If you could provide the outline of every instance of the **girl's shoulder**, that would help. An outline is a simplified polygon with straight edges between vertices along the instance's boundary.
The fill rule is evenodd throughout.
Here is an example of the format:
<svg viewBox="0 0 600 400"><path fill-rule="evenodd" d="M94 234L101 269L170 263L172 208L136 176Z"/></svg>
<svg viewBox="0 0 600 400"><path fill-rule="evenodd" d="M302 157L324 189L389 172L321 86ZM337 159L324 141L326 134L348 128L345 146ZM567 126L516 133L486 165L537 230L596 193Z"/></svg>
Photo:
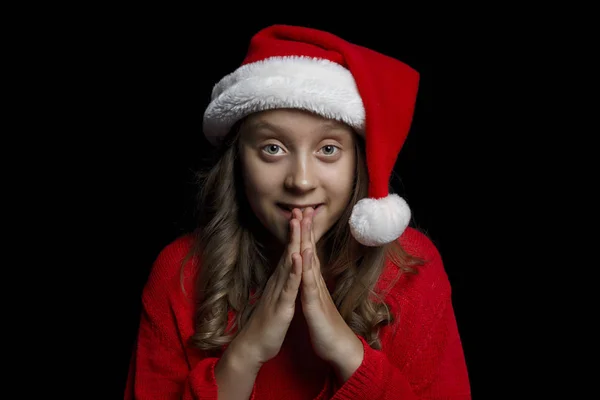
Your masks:
<svg viewBox="0 0 600 400"><path fill-rule="evenodd" d="M384 281L391 282L395 282L390 291L391 295L399 295L425 299L437 299L446 298L451 295L451 287L441 254L438 248L432 239L425 233L413 227L408 227L398 240L398 242L406 253L420 260L422 264L415 266L415 273L403 273L397 281L394 279L400 272L399 267L389 260L384 273Z"/></svg>
<svg viewBox="0 0 600 400"><path fill-rule="evenodd" d="M422 231L412 227L408 227L400 237L398 240L399 243L406 252L413 256L430 262L435 261L441 261L441 256L438 248L431 238L427 234Z"/></svg>
<svg viewBox="0 0 600 400"><path fill-rule="evenodd" d="M159 252L152 265L144 291L146 296L159 293L169 297L175 293L182 295L186 292L193 293L193 277L197 272L199 264L197 257L190 256L190 252L194 245L194 238L192 234L185 234L175 238L164 246Z"/></svg>

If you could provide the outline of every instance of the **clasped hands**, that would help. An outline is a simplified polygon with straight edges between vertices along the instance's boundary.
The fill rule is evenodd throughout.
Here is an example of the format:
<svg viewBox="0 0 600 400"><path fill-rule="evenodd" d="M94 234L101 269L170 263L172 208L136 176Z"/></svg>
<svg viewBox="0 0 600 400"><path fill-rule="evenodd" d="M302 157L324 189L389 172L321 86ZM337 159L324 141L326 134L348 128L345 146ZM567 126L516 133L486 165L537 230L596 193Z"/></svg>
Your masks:
<svg viewBox="0 0 600 400"><path fill-rule="evenodd" d="M309 207L304 210L294 209L289 223L290 231L287 245L279 263L271 275L249 320L231 343L226 354L228 360L238 360L242 365L241 369L257 372L263 364L276 356L280 350L296 311L297 305L301 305L304 316L306 320L313 349L318 356L330 364L341 382L345 382L362 363L364 354L362 342L345 322L335 305L322 275L314 236L313 223L314 209Z"/></svg>
<svg viewBox="0 0 600 400"><path fill-rule="evenodd" d="M311 342L314 350L317 355L331 364L343 381L347 380L363 361L363 350L362 343L341 316L331 296L322 274L314 235L313 222L314 208L308 207L303 212L297 208L292 211L292 243L295 235L294 229L300 229L300 252L291 254L294 264L301 264L302 268L300 290L300 297L302 308L309 330Z"/></svg>

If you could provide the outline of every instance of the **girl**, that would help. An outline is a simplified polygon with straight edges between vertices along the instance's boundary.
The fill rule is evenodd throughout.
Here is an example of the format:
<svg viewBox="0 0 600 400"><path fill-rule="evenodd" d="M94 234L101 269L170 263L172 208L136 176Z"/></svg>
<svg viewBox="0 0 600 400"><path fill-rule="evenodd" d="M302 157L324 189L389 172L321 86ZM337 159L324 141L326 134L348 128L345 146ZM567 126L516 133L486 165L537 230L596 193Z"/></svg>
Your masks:
<svg viewBox="0 0 600 400"><path fill-rule="evenodd" d="M142 296L143 311L124 398L128 399L470 399L468 376L452 306L450 286L438 252L428 237L409 227L410 211L404 199L388 192L388 180L411 123L418 82L418 73L399 61L348 42L329 33L307 28L275 25L255 34L241 67L221 80L213 89L212 100L204 114L204 134L219 150L216 164L202 179L198 230L169 244L157 258Z"/></svg>

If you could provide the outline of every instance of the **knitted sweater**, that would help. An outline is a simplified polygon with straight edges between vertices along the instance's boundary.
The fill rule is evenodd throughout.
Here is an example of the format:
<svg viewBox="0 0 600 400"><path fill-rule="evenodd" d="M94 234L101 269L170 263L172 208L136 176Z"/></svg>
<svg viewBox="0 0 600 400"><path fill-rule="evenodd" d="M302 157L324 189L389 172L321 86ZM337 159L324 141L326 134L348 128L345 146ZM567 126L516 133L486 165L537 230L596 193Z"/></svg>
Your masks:
<svg viewBox="0 0 600 400"><path fill-rule="evenodd" d="M337 400L362 399L470 399L470 388L465 360L451 300L451 288L438 251L426 236L409 227L399 239L405 250L426 260L426 265L419 267L419 274L404 274L389 292L386 300L395 318L394 323L380 330L382 350L373 349L359 336L364 348L364 361L344 384L339 385L330 367L316 356L312 350L306 324L301 310L297 312L278 355L262 366L256 379L251 398L257 400L333 399ZM126 386L125 399L217 399L217 387L214 370L219 355L208 356L186 345L188 339L193 333L193 302L189 297L196 268L189 263L184 271L184 283L188 296L181 291L180 264L190 245L190 237L184 236L164 248L156 260L142 295L142 314ZM388 262L378 284L383 288L394 277L399 269Z"/></svg>

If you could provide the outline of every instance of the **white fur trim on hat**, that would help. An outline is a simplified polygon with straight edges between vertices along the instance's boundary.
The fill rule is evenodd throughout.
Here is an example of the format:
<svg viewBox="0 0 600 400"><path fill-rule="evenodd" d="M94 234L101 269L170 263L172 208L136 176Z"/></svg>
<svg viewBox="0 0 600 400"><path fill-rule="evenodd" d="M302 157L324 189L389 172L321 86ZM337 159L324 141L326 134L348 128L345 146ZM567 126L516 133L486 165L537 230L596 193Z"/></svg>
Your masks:
<svg viewBox="0 0 600 400"><path fill-rule="evenodd" d="M380 246L391 242L399 238L409 224L411 216L411 211L404 199L395 194L389 194L387 197L379 199L367 198L361 199L354 207L349 222L352 233L356 240L366 246Z"/></svg>
<svg viewBox="0 0 600 400"><path fill-rule="evenodd" d="M233 125L242 118L254 112L278 108L298 108L314 112L327 118L336 119L346 123L357 130L359 134L364 134L365 109L352 75L347 69L338 64L328 60L306 57L273 57L264 60L241 66L237 70L223 78L213 89L211 100L204 114L204 133L211 144L217 144L218 140L227 134Z"/></svg>

